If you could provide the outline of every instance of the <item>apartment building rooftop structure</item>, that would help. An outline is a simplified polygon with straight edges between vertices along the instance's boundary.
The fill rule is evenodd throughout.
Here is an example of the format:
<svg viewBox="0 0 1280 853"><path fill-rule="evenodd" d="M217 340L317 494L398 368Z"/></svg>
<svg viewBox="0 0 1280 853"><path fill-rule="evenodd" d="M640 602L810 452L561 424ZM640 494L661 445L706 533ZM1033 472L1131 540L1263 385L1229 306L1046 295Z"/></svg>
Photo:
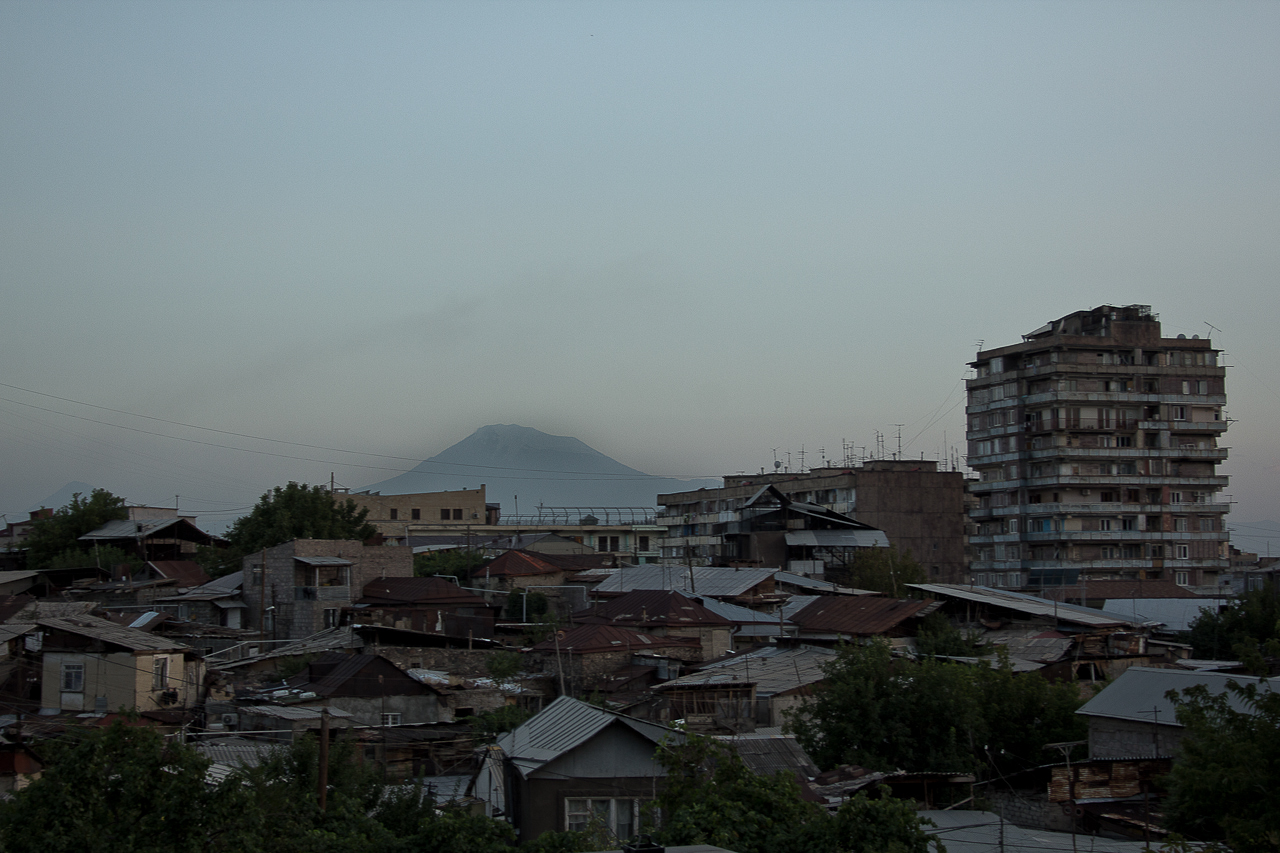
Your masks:
<svg viewBox="0 0 1280 853"><path fill-rule="evenodd" d="M1023 336L1021 343L980 351L971 364L977 375L968 380L967 428L969 464L979 475L971 484L971 583L1033 589L1098 580L1170 580L1187 587L1213 587L1229 565L1224 517L1230 507L1222 494L1228 479L1216 472L1228 451L1218 443L1226 428L1225 372L1209 339L1162 336L1159 318L1147 305L1104 306L1063 316Z"/></svg>
<svg viewBox="0 0 1280 853"><path fill-rule="evenodd" d="M724 487L659 495L658 523L668 529L661 543L663 559L716 565L751 560L746 523L753 497L767 484L791 501L815 505L884 532L890 546L911 554L920 563L929 579L939 582L957 582L967 579L965 552L964 474L941 469L935 460L878 459L844 466L817 468L802 472L784 471L724 477ZM824 552L819 544L811 556L818 565L781 567L805 573L822 573L822 565L848 558L837 549Z"/></svg>

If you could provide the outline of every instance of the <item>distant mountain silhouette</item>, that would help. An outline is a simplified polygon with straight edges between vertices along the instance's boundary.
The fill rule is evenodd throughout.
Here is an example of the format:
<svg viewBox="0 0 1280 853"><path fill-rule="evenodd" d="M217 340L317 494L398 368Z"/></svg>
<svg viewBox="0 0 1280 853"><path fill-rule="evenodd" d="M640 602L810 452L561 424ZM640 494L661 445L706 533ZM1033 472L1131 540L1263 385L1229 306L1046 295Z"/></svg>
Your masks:
<svg viewBox="0 0 1280 853"><path fill-rule="evenodd" d="M87 498L91 495L95 487L80 481L73 481L68 483L59 490L48 497L38 505L30 506L27 511L34 512L42 508L59 509L70 503L77 492Z"/></svg>
<svg viewBox="0 0 1280 853"><path fill-rule="evenodd" d="M516 425L489 425L476 430L473 434L403 474L365 487L370 491L398 494L477 488L484 483L487 501L500 504L503 515L515 515L517 495L520 515L533 514L539 505L550 507L655 507L657 494L722 485L720 479L679 479L651 476L622 464L573 437L550 435L535 429Z"/></svg>

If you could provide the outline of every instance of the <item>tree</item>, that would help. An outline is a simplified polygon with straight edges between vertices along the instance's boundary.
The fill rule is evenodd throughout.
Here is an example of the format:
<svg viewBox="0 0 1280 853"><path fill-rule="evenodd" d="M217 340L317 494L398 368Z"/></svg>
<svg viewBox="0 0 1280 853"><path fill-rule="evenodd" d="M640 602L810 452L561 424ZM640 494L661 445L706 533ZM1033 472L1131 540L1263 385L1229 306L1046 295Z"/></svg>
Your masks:
<svg viewBox="0 0 1280 853"><path fill-rule="evenodd" d="M482 552L456 549L420 553L414 556L414 576L423 577L443 574L455 577L461 582L468 581L473 570L484 565L485 558Z"/></svg>
<svg viewBox="0 0 1280 853"><path fill-rule="evenodd" d="M35 522L26 541L28 569L40 570L56 566L97 565L93 544L80 542L78 538L112 521L128 519L128 512L123 499L104 489L94 489L87 498L81 493L75 493L70 502L57 510L49 517Z"/></svg>
<svg viewBox="0 0 1280 853"><path fill-rule="evenodd" d="M924 574L922 568L909 551L901 552L894 548L877 548L857 550L844 578L847 583L857 589L872 590L896 597L904 597L909 591L905 585L924 582Z"/></svg>
<svg viewBox="0 0 1280 853"><path fill-rule="evenodd" d="M826 666L825 677L810 702L787 713L788 723L805 749L822 768L848 763L878 770L976 771L984 767L1022 769L1041 763L1040 749L1045 743L1081 739L1083 724L1074 714L1081 701L1071 683L1053 685L1036 673L1014 674L1006 654L997 657L994 666L984 662L976 665L928 659L894 659L887 641L876 640L864 645L842 647L836 658Z"/></svg>
<svg viewBox="0 0 1280 853"><path fill-rule="evenodd" d="M881 791L881 799L872 800L863 792L843 805L834 817L801 797L796 777L783 771L770 777L754 774L734 751L710 738L690 733L682 741L665 741L656 757L667 772L667 784L655 803L663 818L655 839L667 845L711 844L746 853L927 853L936 842L924 831L912 803L890 799L886 788Z"/></svg>
<svg viewBox="0 0 1280 853"><path fill-rule="evenodd" d="M218 784L207 781L208 761L188 745L166 741L151 728L116 722L110 728L76 732L46 746L47 762L42 777L0 807L0 842L7 853L233 853L507 853L512 839L511 827L497 820L436 807L420 786L388 787L372 765L358 761L352 741L335 741L329 753L325 809L318 804L319 748L315 737L306 737L269 755L258 767L241 769Z"/></svg>
<svg viewBox="0 0 1280 853"><path fill-rule="evenodd" d="M317 539L366 540L376 535L378 530L366 521L368 509L358 507L353 499L338 501L326 487L289 482L285 487L276 487L262 496L249 514L236 520L231 527L227 537L234 549L245 555L297 539Z"/></svg>
<svg viewBox="0 0 1280 853"><path fill-rule="evenodd" d="M1167 804L1169 827L1195 840L1223 840L1235 853L1256 853L1280 851L1280 692L1258 689L1257 685L1229 681L1225 692L1214 694L1201 684L1181 692L1170 691L1168 698L1175 703L1178 722L1185 728L1178 759L1166 781L1169 792Z"/></svg>
<svg viewBox="0 0 1280 853"><path fill-rule="evenodd" d="M1280 657L1280 602L1275 585L1269 581L1263 589L1250 591L1219 613L1207 608L1191 623L1189 637L1195 656L1212 659L1234 659L1242 661L1251 672L1258 675L1269 675L1269 670L1265 663L1264 657Z"/></svg>

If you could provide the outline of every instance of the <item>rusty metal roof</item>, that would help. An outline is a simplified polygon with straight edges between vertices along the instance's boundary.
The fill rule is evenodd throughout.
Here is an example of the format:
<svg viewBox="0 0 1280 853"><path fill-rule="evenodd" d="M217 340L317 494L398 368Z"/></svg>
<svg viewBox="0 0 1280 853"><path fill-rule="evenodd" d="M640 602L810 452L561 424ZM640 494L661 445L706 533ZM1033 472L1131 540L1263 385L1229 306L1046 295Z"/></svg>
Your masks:
<svg viewBox="0 0 1280 853"><path fill-rule="evenodd" d="M553 638L534 645L532 651L560 651L581 654L628 650L638 652L676 647L687 648L701 646L697 640L667 637L659 637L620 627L602 624L586 624L560 633L558 640Z"/></svg>
<svg viewBox="0 0 1280 853"><path fill-rule="evenodd" d="M567 570L540 556L524 551L512 550L499 555L487 564L472 571L471 576L475 578L524 576L559 573Z"/></svg>
<svg viewBox="0 0 1280 853"><path fill-rule="evenodd" d="M438 577L390 577L375 579L365 586L358 604L383 605L419 605L423 604L457 606L490 607L484 598L462 589L456 584Z"/></svg>
<svg viewBox="0 0 1280 853"><path fill-rule="evenodd" d="M900 599L874 596L822 596L791 616L791 620L800 626L802 632L817 632L859 636L876 636L892 630L917 615L932 602L928 600Z"/></svg>
<svg viewBox="0 0 1280 853"><path fill-rule="evenodd" d="M685 626L692 627L726 627L732 624L729 620L707 608L697 601L671 590L633 590L620 597L574 613L571 619L583 623L609 624L642 628L650 626L677 627Z"/></svg>

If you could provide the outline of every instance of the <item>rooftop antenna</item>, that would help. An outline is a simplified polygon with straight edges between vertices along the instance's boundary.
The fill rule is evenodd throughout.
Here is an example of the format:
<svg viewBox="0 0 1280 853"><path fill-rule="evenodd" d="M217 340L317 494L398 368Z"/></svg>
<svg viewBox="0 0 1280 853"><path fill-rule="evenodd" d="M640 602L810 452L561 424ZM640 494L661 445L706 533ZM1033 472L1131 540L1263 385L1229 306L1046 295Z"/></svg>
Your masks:
<svg viewBox="0 0 1280 853"><path fill-rule="evenodd" d="M897 428L897 451L894 457L896 459L902 459L902 426L905 424L894 424Z"/></svg>
<svg viewBox="0 0 1280 853"><path fill-rule="evenodd" d="M799 468L800 472L805 472L805 452L803 443L801 449L799 452Z"/></svg>

